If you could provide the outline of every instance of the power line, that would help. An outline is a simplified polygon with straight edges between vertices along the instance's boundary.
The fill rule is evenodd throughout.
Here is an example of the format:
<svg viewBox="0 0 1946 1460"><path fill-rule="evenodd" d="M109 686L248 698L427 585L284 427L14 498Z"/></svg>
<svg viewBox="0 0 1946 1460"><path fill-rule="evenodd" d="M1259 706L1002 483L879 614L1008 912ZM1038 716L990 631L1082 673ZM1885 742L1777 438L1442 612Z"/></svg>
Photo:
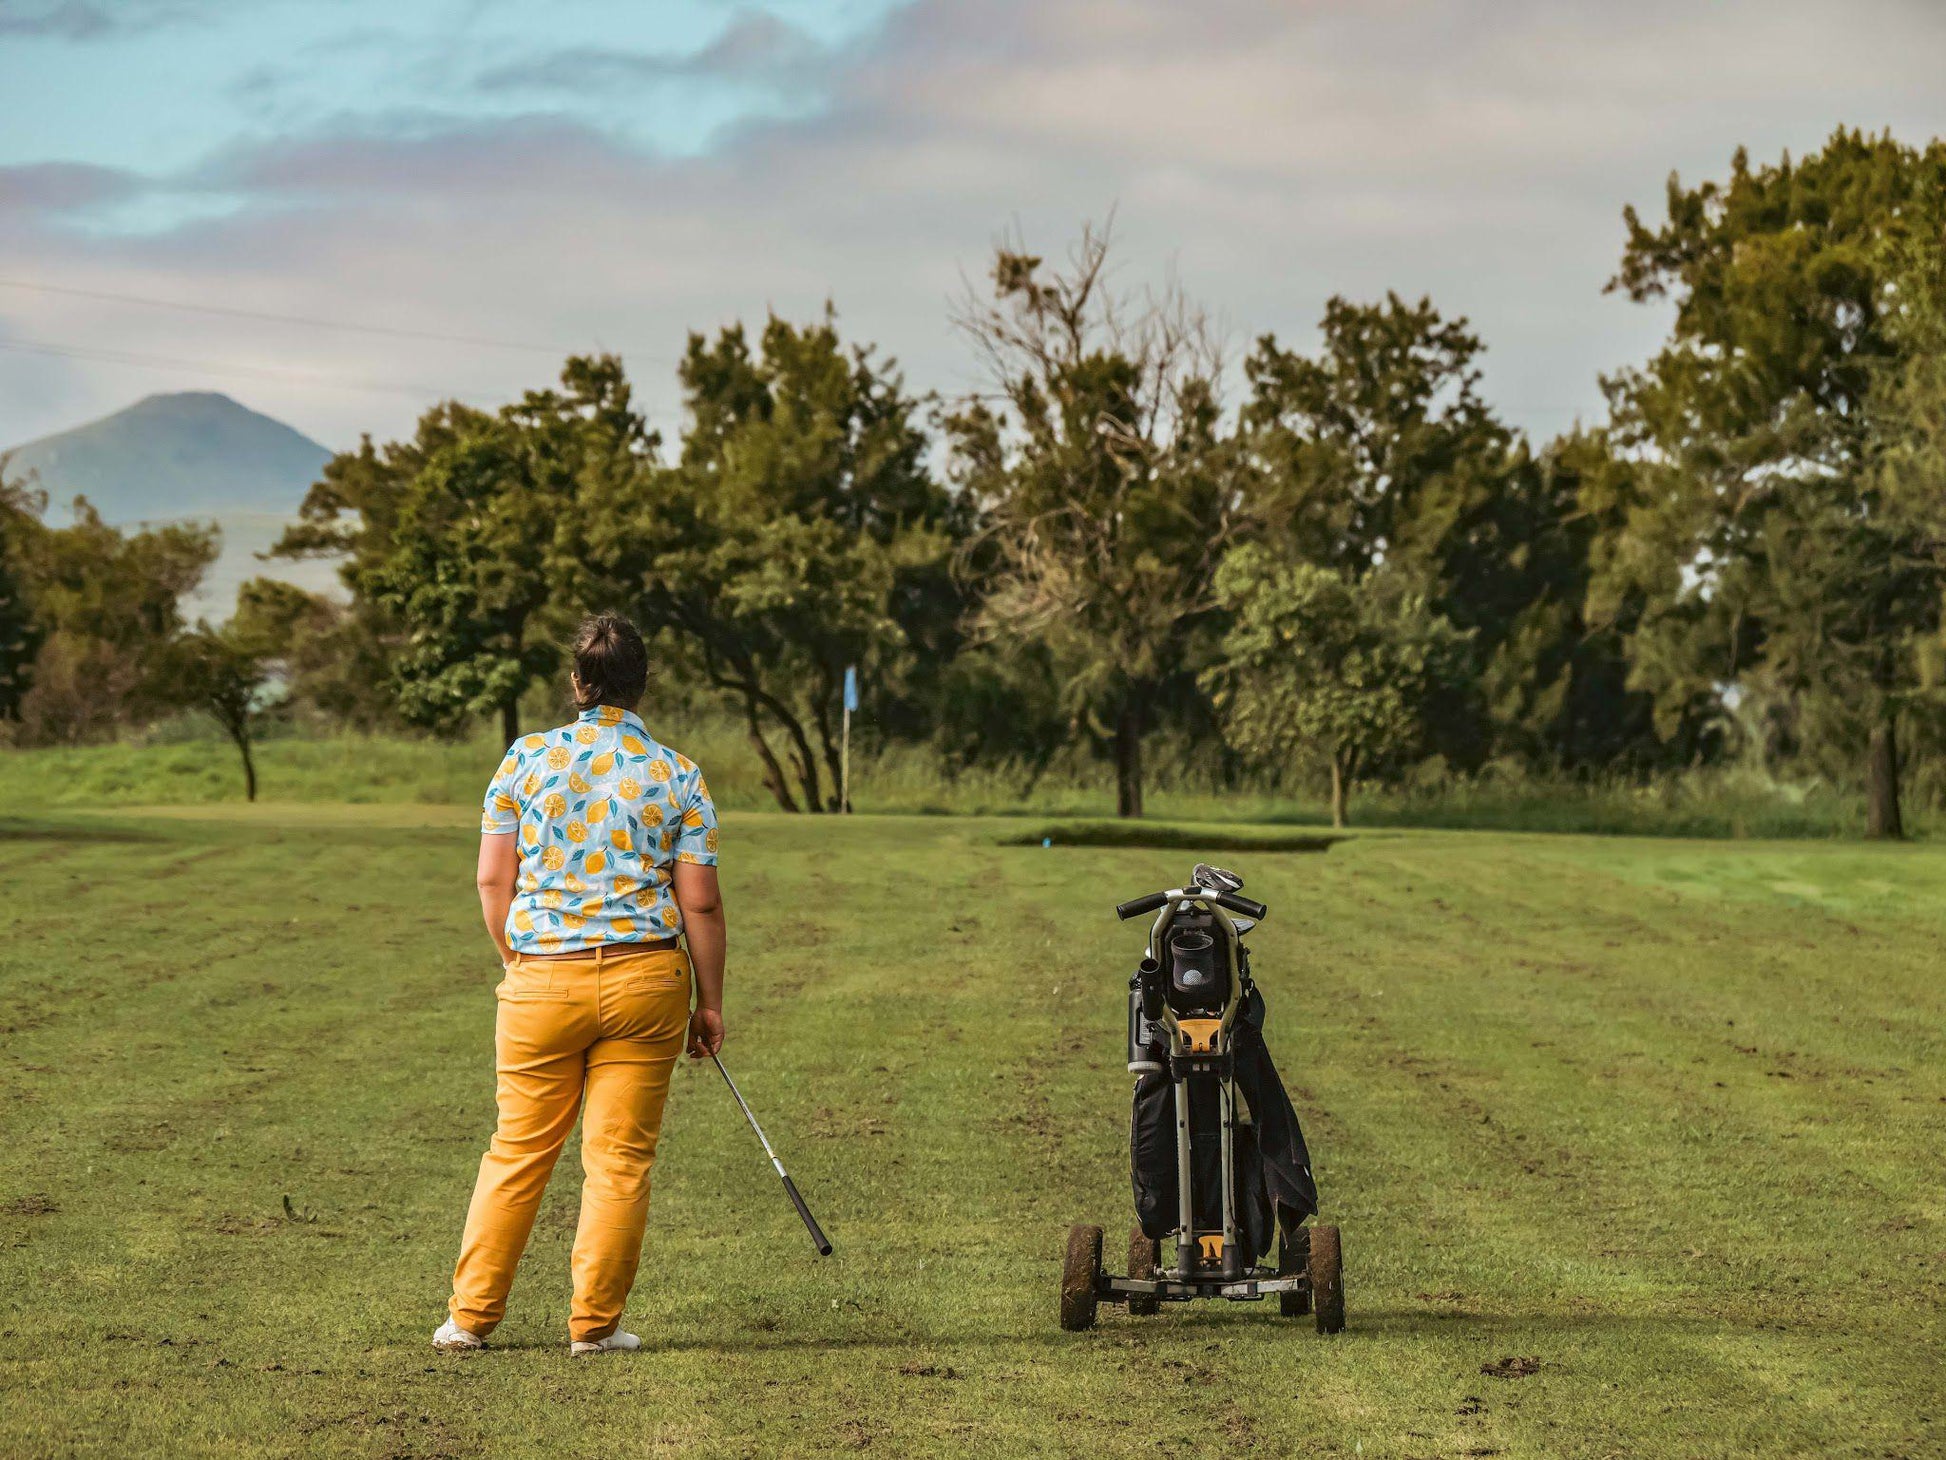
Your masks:
<svg viewBox="0 0 1946 1460"><path fill-rule="evenodd" d="M303 316L22 280L0 279L0 288L355 333L545 354L562 359L576 352L566 347ZM0 339L0 348L58 357L151 368L190 369L318 385L330 388L439 397L452 393L418 384L348 380L317 373L186 359L32 341ZM1514 414L1595 415L1605 409L1600 401L1586 405L1501 403ZM946 400L1006 400L1005 393L975 390L946 393ZM678 364L676 357L651 355L625 348L607 347L636 360L662 364Z"/></svg>
<svg viewBox="0 0 1946 1460"><path fill-rule="evenodd" d="M48 294L245 319L384 336L537 353L563 358L575 351L563 347L433 331L254 310L234 307L22 280L0 279L0 287ZM659 363L671 363L671 357L651 357L623 350L640 358L654 358Z"/></svg>
<svg viewBox="0 0 1946 1460"><path fill-rule="evenodd" d="M121 351L61 345L49 342L18 339L0 339L0 349L64 358L172 370L185 369L307 384L326 388L409 395L420 398L438 398L450 393L430 386L400 382L357 380L307 372Z"/></svg>

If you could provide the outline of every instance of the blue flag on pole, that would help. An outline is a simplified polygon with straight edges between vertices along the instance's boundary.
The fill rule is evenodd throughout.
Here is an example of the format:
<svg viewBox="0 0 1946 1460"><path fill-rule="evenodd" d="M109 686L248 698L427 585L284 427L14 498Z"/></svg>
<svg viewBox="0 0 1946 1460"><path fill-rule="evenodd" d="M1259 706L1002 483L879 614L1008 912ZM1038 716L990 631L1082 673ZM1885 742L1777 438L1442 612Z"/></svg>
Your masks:
<svg viewBox="0 0 1946 1460"><path fill-rule="evenodd" d="M848 712L856 712L859 707L858 683L856 666L848 666L845 673L843 693L843 709Z"/></svg>

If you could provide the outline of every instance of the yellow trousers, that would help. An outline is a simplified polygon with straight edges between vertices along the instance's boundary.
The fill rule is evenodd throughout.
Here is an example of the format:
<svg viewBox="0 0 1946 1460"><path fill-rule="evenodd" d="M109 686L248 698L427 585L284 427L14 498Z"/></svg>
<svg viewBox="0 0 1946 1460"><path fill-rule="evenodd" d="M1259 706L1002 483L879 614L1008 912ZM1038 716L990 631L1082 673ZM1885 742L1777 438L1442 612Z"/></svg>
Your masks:
<svg viewBox="0 0 1946 1460"><path fill-rule="evenodd" d="M579 1112L583 1121L581 1152L585 1176L572 1261L573 1291L570 1331L572 1341L600 1340L616 1330L638 1268L650 1198L650 1173L673 1067L685 1044L690 1004L690 966L678 949L633 951L625 944L560 958L515 958L497 990L497 1129L481 1165L468 1214L449 1309L458 1326L482 1337L498 1324L549 1177Z"/></svg>

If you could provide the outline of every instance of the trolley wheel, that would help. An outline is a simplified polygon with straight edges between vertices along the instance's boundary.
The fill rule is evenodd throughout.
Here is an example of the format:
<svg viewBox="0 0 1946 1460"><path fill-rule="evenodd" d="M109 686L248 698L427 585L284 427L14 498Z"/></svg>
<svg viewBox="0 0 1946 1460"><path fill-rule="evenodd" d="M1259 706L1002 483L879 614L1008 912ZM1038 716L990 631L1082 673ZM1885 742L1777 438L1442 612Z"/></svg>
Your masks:
<svg viewBox="0 0 1946 1460"><path fill-rule="evenodd" d="M1146 1237L1138 1224L1131 1228L1129 1243L1128 1276L1135 1280L1153 1281L1157 1277L1160 1258L1160 1242ZM1160 1298L1154 1295L1131 1295L1126 1303L1129 1313L1136 1316L1156 1315L1160 1307Z"/></svg>
<svg viewBox="0 0 1946 1460"><path fill-rule="evenodd" d="M1282 1276L1309 1275L1310 1229L1302 1227L1283 1227L1280 1223L1278 1274ZM1312 1312L1312 1294L1308 1291L1286 1291L1278 1294L1280 1316L1287 1317L1304 1317Z"/></svg>
<svg viewBox="0 0 1946 1460"><path fill-rule="evenodd" d="M1097 1288L1102 1269L1102 1228L1079 1224L1069 1228L1060 1294L1059 1319L1061 1328L1070 1331L1082 1331L1094 1326L1097 1307Z"/></svg>
<svg viewBox="0 0 1946 1460"><path fill-rule="evenodd" d="M1317 1331L1322 1334L1333 1334L1343 1331L1345 1324L1345 1311L1340 1234L1337 1226L1319 1225L1311 1228L1308 1264L1311 1281Z"/></svg>

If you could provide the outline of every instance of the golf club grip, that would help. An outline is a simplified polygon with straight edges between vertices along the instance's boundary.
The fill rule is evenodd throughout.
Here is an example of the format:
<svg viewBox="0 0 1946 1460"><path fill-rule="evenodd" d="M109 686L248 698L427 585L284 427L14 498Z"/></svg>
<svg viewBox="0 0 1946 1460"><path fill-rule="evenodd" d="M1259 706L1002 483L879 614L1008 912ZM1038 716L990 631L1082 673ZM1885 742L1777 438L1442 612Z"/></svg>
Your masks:
<svg viewBox="0 0 1946 1460"><path fill-rule="evenodd" d="M1214 899L1218 904L1228 910L1252 919L1261 920L1265 918L1268 912L1266 905L1233 893L1223 892L1216 895Z"/></svg>
<svg viewBox="0 0 1946 1460"><path fill-rule="evenodd" d="M1119 919L1126 920L1157 910L1168 900L1166 893L1157 892L1118 905L1116 910Z"/></svg>
<svg viewBox="0 0 1946 1460"><path fill-rule="evenodd" d="M829 1256L832 1251L832 1245L820 1227L789 1176L784 1174L782 1180L786 1191L811 1235L820 1255Z"/></svg>

